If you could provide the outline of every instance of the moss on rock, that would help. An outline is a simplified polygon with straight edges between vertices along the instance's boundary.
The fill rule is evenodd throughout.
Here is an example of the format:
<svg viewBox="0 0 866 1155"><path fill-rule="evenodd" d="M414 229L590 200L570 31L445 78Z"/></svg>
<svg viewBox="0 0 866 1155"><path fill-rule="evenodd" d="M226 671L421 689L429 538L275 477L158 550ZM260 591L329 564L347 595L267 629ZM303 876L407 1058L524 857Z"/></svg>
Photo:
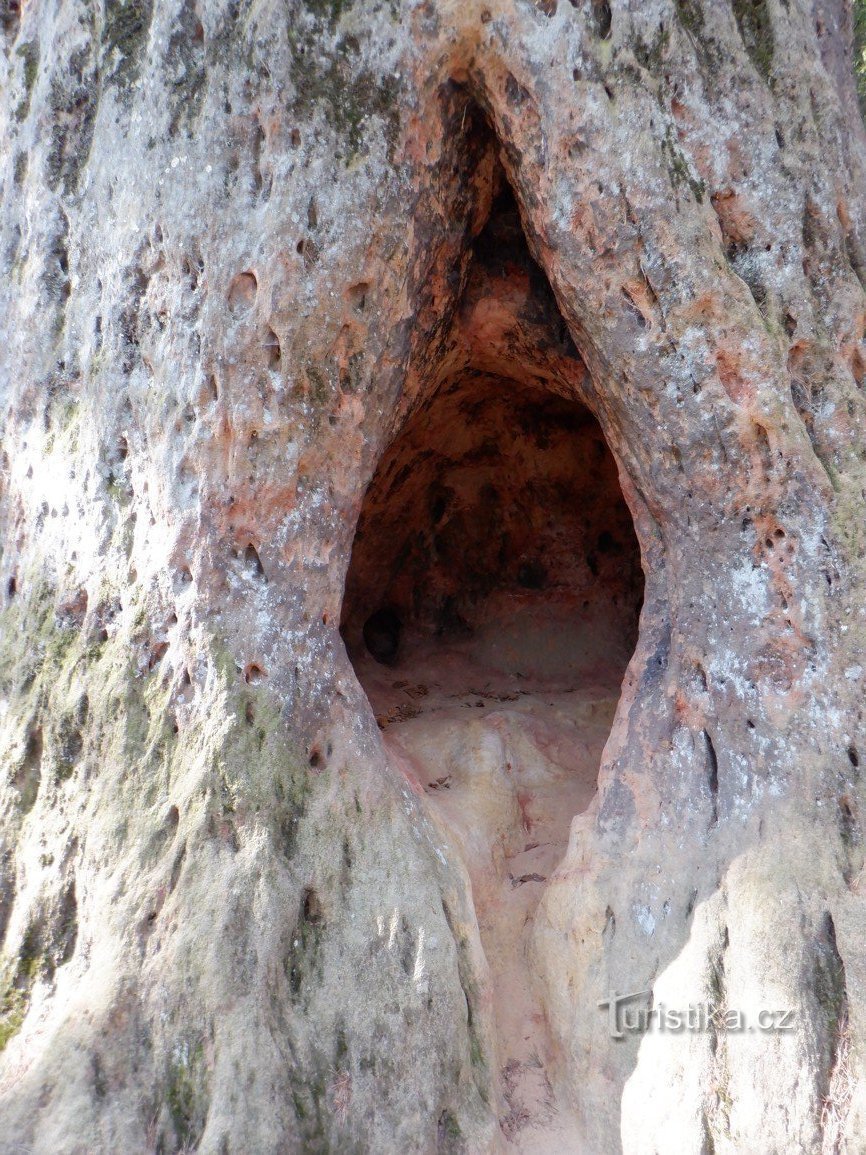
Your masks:
<svg viewBox="0 0 866 1155"><path fill-rule="evenodd" d="M862 114L866 120L866 0L854 0L853 11L854 26L853 49L853 63L858 95Z"/></svg>
<svg viewBox="0 0 866 1155"><path fill-rule="evenodd" d="M734 0L733 7L734 13L743 42L753 64L765 81L769 81L772 68L774 52L774 35L767 0Z"/></svg>
<svg viewBox="0 0 866 1155"><path fill-rule="evenodd" d="M345 144L344 160L348 164L359 154L369 133L367 122L374 116L383 121L389 156L393 155L399 124L398 84L392 76L376 74L360 61L359 42L352 34L338 38L334 53L323 55L317 48L318 37L314 27L299 25L289 30L292 59L292 78L295 89L294 108L298 116L309 117L316 107L321 108L329 125Z"/></svg>
<svg viewBox="0 0 866 1155"><path fill-rule="evenodd" d="M172 1053L165 1079L165 1098L178 1144L184 1150L193 1148L197 1145L203 1131L207 1114L206 1068L203 1045L200 1041L178 1043Z"/></svg>
<svg viewBox="0 0 866 1155"><path fill-rule="evenodd" d="M11 1039L18 1033L25 1018L27 1003L24 994L7 979L0 984L0 1054L4 1050Z"/></svg>
<svg viewBox="0 0 866 1155"><path fill-rule="evenodd" d="M135 79L141 66L141 57L148 37L153 10L151 0L107 0L105 7L105 18L102 32L103 68L107 79L117 85L127 85Z"/></svg>

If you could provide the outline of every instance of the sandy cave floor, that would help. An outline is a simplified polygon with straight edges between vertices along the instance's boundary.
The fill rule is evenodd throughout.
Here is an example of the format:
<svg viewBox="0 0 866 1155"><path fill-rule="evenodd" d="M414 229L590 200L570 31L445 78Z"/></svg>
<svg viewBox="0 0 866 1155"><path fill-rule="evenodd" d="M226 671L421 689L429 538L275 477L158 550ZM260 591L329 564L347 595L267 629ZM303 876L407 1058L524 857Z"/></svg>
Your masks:
<svg viewBox="0 0 866 1155"><path fill-rule="evenodd" d="M394 762L425 791L459 850L469 873L481 940L490 972L499 1055L503 1149L523 1155L556 1155L581 1149L576 1120L557 1087L556 1060L541 995L532 978L530 948L534 915L545 883L565 855L572 818L586 809L596 792L598 768L618 700L623 667L620 638L606 636L605 615L581 618L568 609L557 616L547 605L543 614L524 607L466 639L444 644L438 639L417 638L401 648L400 661L387 667L366 656L355 662Z"/></svg>

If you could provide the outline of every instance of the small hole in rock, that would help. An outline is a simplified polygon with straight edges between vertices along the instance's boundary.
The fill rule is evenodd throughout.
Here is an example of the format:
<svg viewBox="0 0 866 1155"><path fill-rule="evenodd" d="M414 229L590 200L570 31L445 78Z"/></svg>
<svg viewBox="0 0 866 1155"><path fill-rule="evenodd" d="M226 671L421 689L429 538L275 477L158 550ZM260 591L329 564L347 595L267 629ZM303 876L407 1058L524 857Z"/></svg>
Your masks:
<svg viewBox="0 0 866 1155"><path fill-rule="evenodd" d="M369 616L363 626L363 635L364 643L368 651L375 660L386 665L391 664L396 660L399 648L402 623L399 614L390 607L382 607Z"/></svg>
<svg viewBox="0 0 866 1155"><path fill-rule="evenodd" d="M148 669L151 670L160 662L167 652L169 647L167 642L166 641L154 642L151 646L148 661Z"/></svg>
<svg viewBox="0 0 866 1155"><path fill-rule="evenodd" d="M591 0L593 20L597 34L601 39L606 40L610 38L612 29L612 13L610 3L606 0Z"/></svg>
<svg viewBox="0 0 866 1155"><path fill-rule="evenodd" d="M368 282L362 281L350 287L347 291L347 297L351 306L355 311L360 312L364 311L366 304L366 299L370 286Z"/></svg>
<svg viewBox="0 0 866 1155"><path fill-rule="evenodd" d="M854 807L850 799L847 796L843 795L838 798L839 816L839 825L843 836L843 840L848 844L857 839L857 821Z"/></svg>
<svg viewBox="0 0 866 1155"><path fill-rule="evenodd" d="M273 371L279 367L281 359L281 347L279 339L276 334L272 329L268 329L264 344L266 350L268 367Z"/></svg>
<svg viewBox="0 0 866 1155"><path fill-rule="evenodd" d="M246 568L252 572L258 577L265 577L265 572L257 550L253 544L249 542L244 552L244 560Z"/></svg>
<svg viewBox="0 0 866 1155"><path fill-rule="evenodd" d="M234 312L251 308L255 301L257 295L258 283L256 275L250 271L239 273L233 280L229 290L228 299L229 308Z"/></svg>
<svg viewBox="0 0 866 1155"><path fill-rule="evenodd" d="M307 888L304 892L302 900L302 916L305 922L316 924L322 920L323 914L321 903L315 890L311 888Z"/></svg>
<svg viewBox="0 0 866 1155"><path fill-rule="evenodd" d="M520 565L517 572L517 580L520 586L529 590L543 590L547 577L546 567L539 561L530 561Z"/></svg>

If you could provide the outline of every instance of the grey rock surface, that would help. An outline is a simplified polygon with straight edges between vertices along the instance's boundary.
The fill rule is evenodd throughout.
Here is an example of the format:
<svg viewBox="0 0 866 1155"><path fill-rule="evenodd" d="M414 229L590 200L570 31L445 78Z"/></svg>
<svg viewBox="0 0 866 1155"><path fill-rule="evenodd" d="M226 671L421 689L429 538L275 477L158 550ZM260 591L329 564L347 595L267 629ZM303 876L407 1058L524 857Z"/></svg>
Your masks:
<svg viewBox="0 0 866 1155"><path fill-rule="evenodd" d="M851 9L840 0L576 0L362 1L51 0L4 7L0 38L0 396L3 418L0 458L0 1153L146 1152L827 1151L864 1149L866 976L861 773L865 655L866 142L850 61ZM478 880L490 878L425 777L394 752L411 730L478 765L491 729L402 715L382 730L339 630L355 532L368 486L389 445L443 385L478 374L544 389L592 413L614 458L640 549L645 598L607 742L587 739L598 791L573 819L549 878L528 867L525 966L548 1049L538 1060L570 1131L551 1139L549 1116L517 1111L486 913ZM791 1011L791 1031L649 1031L614 1040L600 1002L614 992L652 991L654 1005ZM475 245L505 188L512 191L528 255L485 273ZM527 808L515 794L477 794L495 858ZM559 739L540 722L519 756L528 774ZM509 736L520 731L518 711L502 704Z"/></svg>

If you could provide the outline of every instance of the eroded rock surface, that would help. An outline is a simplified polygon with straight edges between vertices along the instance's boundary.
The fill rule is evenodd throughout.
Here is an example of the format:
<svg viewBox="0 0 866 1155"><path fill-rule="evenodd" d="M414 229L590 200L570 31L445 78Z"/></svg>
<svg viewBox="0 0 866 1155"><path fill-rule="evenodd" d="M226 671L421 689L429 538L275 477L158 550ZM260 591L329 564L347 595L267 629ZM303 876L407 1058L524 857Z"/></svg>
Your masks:
<svg viewBox="0 0 866 1155"><path fill-rule="evenodd" d="M0 1152L403 1152L859 1150L866 1128L862 793L865 618L866 143L851 69L851 13L843 3L564 0L394 3L58 2L6 6L0 24L2 404L0 609ZM602 1002L616 992L652 992L653 1005L792 1011L791 1031L611 1033Z"/></svg>

